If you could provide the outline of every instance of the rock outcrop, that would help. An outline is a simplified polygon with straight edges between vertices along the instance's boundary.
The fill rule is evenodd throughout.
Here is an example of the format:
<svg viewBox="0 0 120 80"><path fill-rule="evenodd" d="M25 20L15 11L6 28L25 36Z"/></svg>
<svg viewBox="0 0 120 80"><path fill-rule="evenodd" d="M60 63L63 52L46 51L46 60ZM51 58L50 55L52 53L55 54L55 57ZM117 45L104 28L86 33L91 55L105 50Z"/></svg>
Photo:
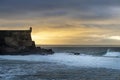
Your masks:
<svg viewBox="0 0 120 80"><path fill-rule="evenodd" d="M8 54L12 55L10 54L15 55L22 55L26 54L24 55L29 54L53 54L54 52L50 49L41 49L40 47L36 47L34 40L33 42L31 36L32 28L29 29L31 30L0 30L0 55L10 55Z"/></svg>

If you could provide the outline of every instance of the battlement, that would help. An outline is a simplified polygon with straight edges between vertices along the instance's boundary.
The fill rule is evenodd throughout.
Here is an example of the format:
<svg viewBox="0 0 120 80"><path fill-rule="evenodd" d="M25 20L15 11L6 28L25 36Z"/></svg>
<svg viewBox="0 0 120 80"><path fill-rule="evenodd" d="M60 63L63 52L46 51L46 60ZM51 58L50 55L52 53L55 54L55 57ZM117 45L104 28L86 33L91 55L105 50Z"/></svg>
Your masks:
<svg viewBox="0 0 120 80"><path fill-rule="evenodd" d="M27 30L0 30L0 32L32 32L32 27L31 27Z"/></svg>

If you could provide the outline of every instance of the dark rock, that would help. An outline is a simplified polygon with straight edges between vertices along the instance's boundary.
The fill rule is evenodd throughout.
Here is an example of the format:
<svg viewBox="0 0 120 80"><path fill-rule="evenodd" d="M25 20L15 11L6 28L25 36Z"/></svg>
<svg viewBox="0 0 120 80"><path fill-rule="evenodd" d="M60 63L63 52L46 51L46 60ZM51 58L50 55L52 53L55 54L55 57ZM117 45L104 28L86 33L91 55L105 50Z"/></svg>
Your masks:
<svg viewBox="0 0 120 80"><path fill-rule="evenodd" d="M72 53L75 55L80 55L80 53Z"/></svg>
<svg viewBox="0 0 120 80"><path fill-rule="evenodd" d="M76 52L68 52L72 55L80 55L80 53Z"/></svg>

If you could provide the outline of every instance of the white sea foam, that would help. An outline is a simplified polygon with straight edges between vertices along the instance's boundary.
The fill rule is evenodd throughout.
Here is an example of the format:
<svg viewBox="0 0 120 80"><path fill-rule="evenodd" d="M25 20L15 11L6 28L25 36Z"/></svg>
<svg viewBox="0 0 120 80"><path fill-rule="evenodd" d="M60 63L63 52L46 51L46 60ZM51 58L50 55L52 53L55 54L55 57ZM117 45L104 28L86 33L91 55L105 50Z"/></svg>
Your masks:
<svg viewBox="0 0 120 80"><path fill-rule="evenodd" d="M98 56L89 56L85 55L87 56L83 55L70 55L66 53L57 53L53 55L44 55L46 56L38 55L34 55L18 56L8 56L10 55L6 56L0 56L0 58L4 59L13 60L20 60L31 61L35 61L44 62L42 61L47 62L55 62L60 64L64 64L70 66L82 67L86 67L101 68L109 68L116 69L120 69L120 58L110 57L106 57L102 56L104 57L100 56L102 57ZM112 54L111 52L110 54Z"/></svg>
<svg viewBox="0 0 120 80"><path fill-rule="evenodd" d="M120 52L108 52L103 56L108 56L111 57L109 56L114 57L120 57Z"/></svg>

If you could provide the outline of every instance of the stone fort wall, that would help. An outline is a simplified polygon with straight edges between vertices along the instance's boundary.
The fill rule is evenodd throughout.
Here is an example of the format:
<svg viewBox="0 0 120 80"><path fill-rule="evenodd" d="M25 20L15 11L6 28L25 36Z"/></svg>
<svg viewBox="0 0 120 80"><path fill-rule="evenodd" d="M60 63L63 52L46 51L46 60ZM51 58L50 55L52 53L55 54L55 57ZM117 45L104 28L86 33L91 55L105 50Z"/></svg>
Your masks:
<svg viewBox="0 0 120 80"><path fill-rule="evenodd" d="M0 30L0 50L1 54L3 52L19 52L24 51L22 52L26 51L31 49L29 48L35 48L35 43L36 42L32 41L31 35L32 29L31 27L30 30Z"/></svg>

